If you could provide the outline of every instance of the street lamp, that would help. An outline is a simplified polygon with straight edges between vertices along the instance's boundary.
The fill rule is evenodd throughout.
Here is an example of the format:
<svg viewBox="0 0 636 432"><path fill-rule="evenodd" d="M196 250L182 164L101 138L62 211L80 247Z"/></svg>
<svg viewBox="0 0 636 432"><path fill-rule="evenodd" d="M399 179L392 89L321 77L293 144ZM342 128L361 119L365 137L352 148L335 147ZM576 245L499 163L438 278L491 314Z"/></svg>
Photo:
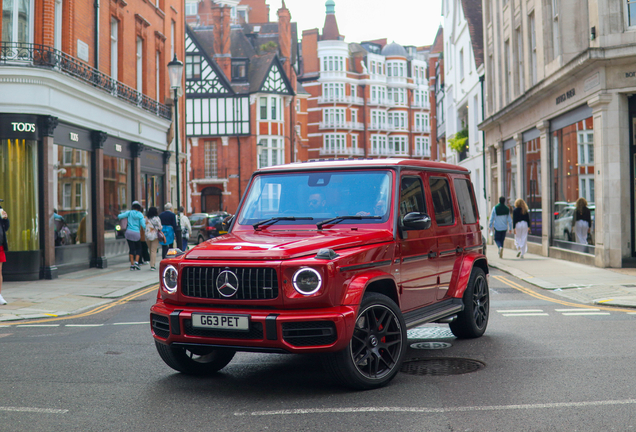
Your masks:
<svg viewBox="0 0 636 432"><path fill-rule="evenodd" d="M177 212L177 229L175 233L175 237L178 249L182 248L182 232L180 220L180 182L179 153L178 102L178 93L181 87L181 83L183 70L183 62L179 61L175 53L173 60L167 64L169 77L170 86L174 91L175 117L175 148L176 170L177 192L177 200L176 204Z"/></svg>

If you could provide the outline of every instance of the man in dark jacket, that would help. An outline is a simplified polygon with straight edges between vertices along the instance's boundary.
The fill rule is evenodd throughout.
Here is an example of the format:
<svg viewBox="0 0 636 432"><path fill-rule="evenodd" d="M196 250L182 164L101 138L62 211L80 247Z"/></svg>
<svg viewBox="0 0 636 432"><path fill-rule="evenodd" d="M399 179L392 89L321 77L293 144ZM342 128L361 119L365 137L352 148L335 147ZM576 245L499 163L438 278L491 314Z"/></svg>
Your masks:
<svg viewBox="0 0 636 432"><path fill-rule="evenodd" d="M167 251L172 247L174 240L174 236L177 229L177 222L175 213L172 211L173 207L171 203L167 203L164 207L165 211L159 214L159 216L162 226L162 230L166 238L167 244L162 244L162 259L166 257Z"/></svg>
<svg viewBox="0 0 636 432"><path fill-rule="evenodd" d="M2 266L5 261L6 263L6 255L5 253L8 249L7 234L10 224L8 216L5 210L4 211L0 205L0 305L6 305L7 303L1 294L3 278L2 277Z"/></svg>

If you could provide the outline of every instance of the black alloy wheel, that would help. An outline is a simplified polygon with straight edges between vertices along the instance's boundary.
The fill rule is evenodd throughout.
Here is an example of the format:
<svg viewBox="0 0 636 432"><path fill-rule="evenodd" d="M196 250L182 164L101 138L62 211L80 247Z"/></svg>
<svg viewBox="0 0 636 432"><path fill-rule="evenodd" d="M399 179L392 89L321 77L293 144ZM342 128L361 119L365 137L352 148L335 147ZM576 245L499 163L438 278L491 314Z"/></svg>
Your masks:
<svg viewBox="0 0 636 432"><path fill-rule="evenodd" d="M190 349L168 345L155 341L157 350L163 361L169 366L175 370L188 375L210 375L216 373L230 363L236 352L235 350L225 349L218 349L199 347L194 347Z"/></svg>
<svg viewBox="0 0 636 432"><path fill-rule="evenodd" d="M405 323L400 310L394 302L386 296L376 293L367 293L360 306L360 310L355 324L353 336L347 348L327 357L327 369L337 378L347 386L361 390L377 388L385 385L392 380L400 368L407 348L407 337Z"/></svg>
<svg viewBox="0 0 636 432"><path fill-rule="evenodd" d="M469 281L463 297L464 310L458 314L458 317L450 323L450 328L453 334L459 338L475 338L483 335L487 327L489 316L489 290L485 272L480 268L474 267Z"/></svg>

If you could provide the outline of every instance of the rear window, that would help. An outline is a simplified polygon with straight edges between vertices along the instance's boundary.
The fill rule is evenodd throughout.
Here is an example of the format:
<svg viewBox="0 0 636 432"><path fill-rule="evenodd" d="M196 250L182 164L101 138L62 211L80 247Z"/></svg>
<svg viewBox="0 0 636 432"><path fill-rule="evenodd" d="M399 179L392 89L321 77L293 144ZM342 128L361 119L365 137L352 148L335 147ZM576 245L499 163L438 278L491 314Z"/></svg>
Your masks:
<svg viewBox="0 0 636 432"><path fill-rule="evenodd" d="M472 192L472 185L467 179L454 179L455 189L459 208L463 223L466 224L472 224L477 222L476 209L474 198L474 194Z"/></svg>
<svg viewBox="0 0 636 432"><path fill-rule="evenodd" d="M438 226L451 225L454 223L454 216L452 199L448 180L446 178L438 177L430 177L429 182L431 191L431 195L434 206L436 222Z"/></svg>

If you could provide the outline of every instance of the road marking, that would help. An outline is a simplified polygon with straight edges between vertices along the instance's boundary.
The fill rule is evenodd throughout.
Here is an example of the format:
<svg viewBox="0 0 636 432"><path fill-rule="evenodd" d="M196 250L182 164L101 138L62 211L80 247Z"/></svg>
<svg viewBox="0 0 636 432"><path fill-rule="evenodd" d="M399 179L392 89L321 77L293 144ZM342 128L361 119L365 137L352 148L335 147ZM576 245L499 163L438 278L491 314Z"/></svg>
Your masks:
<svg viewBox="0 0 636 432"><path fill-rule="evenodd" d="M525 310L497 310L497 312L502 313L524 313L539 312L543 312L543 310L541 309L527 309Z"/></svg>
<svg viewBox="0 0 636 432"><path fill-rule="evenodd" d="M16 326L17 327L58 327L61 325L59 324L21 324Z"/></svg>
<svg viewBox="0 0 636 432"><path fill-rule="evenodd" d="M580 309L576 308L578 309L555 309L555 311L560 312L580 312ZM593 308L595 309L586 309L588 312L599 311L601 310L597 308Z"/></svg>
<svg viewBox="0 0 636 432"><path fill-rule="evenodd" d="M292 415L317 414L356 413L381 412L397 412L430 413L465 412L478 411L496 411L519 410L563 408L577 408L601 406L628 405L632 405L636 404L636 399L619 400L552 403L485 406L450 407L444 408L408 407L356 407L334 408L298 409L244 412L235 412L234 416L242 416L246 415L257 416Z"/></svg>
<svg viewBox="0 0 636 432"><path fill-rule="evenodd" d="M560 304L566 306L575 307L581 309L597 309L591 306L568 302L560 300L555 299L535 292L518 284L507 279L506 277L498 275L493 276L493 277L507 285L520 291L532 297L554 303ZM633 312L633 310L622 308L608 308L602 307L597 310L621 312L625 312L629 313Z"/></svg>
<svg viewBox="0 0 636 432"><path fill-rule="evenodd" d="M571 312L567 313L563 313L564 316L577 316L596 315L610 315L610 313L608 312Z"/></svg>
<svg viewBox="0 0 636 432"><path fill-rule="evenodd" d="M150 323L148 322L123 322L119 323L114 323L111 325L138 325L140 324L147 325Z"/></svg>
<svg viewBox="0 0 636 432"><path fill-rule="evenodd" d="M501 315L505 317L520 316L549 316L549 314L547 313L516 313L512 314L503 314Z"/></svg>
<svg viewBox="0 0 636 432"><path fill-rule="evenodd" d="M44 413L59 414L63 414L68 412L70 410L60 409L34 408L30 407L6 407L0 406L0 411L23 412Z"/></svg>
<svg viewBox="0 0 636 432"><path fill-rule="evenodd" d="M67 324L64 326L69 327L100 327L104 325L105 324Z"/></svg>

